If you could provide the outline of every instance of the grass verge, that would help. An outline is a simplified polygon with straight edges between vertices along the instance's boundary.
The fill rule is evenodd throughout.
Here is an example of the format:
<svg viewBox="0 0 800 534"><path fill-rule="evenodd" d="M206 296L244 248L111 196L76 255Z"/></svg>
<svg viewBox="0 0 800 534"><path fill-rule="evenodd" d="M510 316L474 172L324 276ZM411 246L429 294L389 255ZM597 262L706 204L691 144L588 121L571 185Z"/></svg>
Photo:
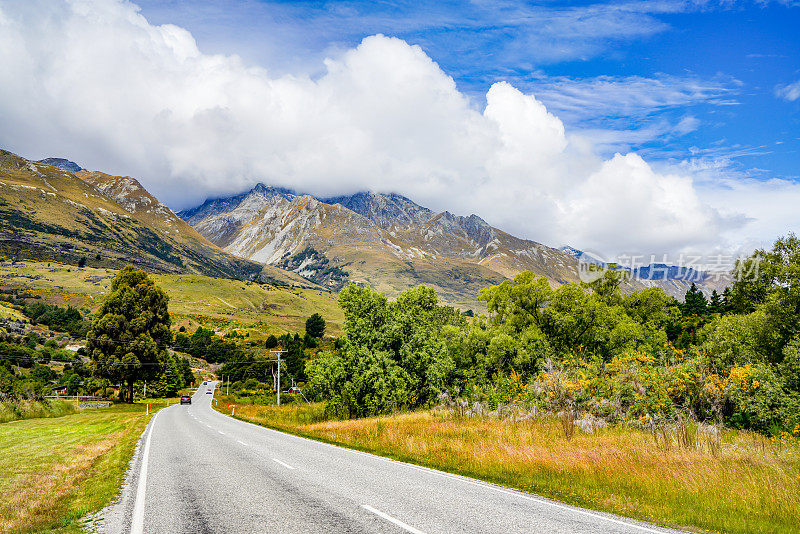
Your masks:
<svg viewBox="0 0 800 534"><path fill-rule="evenodd" d="M22 419L45 418L60 417L65 415L74 414L76 411L76 403L71 401L54 399L52 400L39 401L31 400L14 400L0 401L0 424Z"/></svg>
<svg viewBox="0 0 800 534"><path fill-rule="evenodd" d="M138 440L150 417L145 416L145 406L141 404L129 405L116 405L110 408L87 410L55 419L47 418L23 420L0 424L0 494L4 496L0 504L0 532L80 532L79 519L105 506L117 493Z"/></svg>
<svg viewBox="0 0 800 534"><path fill-rule="evenodd" d="M322 404L280 406L237 405L235 415L241 419L291 433L511 487L586 507L692 531L751 532L800 532L800 446L779 445L753 433L723 430L719 447L712 450L687 449L657 442L649 432L621 427L602 429L593 434L577 433L567 441L560 421L553 419L515 422L484 418L459 418L449 413L428 411L347 421L324 421ZM220 397L217 409L230 414L230 398Z"/></svg>

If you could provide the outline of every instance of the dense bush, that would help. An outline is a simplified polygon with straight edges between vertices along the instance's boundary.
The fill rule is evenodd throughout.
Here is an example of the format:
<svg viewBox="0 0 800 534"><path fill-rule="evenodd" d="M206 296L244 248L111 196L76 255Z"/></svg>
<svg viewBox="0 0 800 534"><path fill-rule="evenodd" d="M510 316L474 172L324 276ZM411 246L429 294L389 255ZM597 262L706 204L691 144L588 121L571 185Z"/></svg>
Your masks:
<svg viewBox="0 0 800 534"><path fill-rule="evenodd" d="M759 251L737 268L752 268L759 256L765 258L755 276L743 277L721 295L713 292L710 301L693 285L682 305L656 287L626 295L619 290L620 276L612 272L590 284L567 284L553 290L546 279L527 272L481 292L489 314L469 319L437 304L435 291L422 287L403 293L392 303L383 295L352 285L340 293L340 304L345 314L344 335L332 351L323 351L307 363L308 393L327 402L328 416L357 417L431 405L441 393L464 397L468 402L482 401L490 410L515 401L562 413L590 412L607 420L649 424L688 417L771 433L795 430L800 419L800 270L800 240L793 235L778 241L771 251Z"/></svg>
<svg viewBox="0 0 800 534"><path fill-rule="evenodd" d="M33 324L41 324L46 325L51 329L56 331L69 333L72 337L79 338L84 338L89 328L89 322L85 320L78 309L70 306L66 307L62 307L45 303L35 302L24 306L23 313L30 319Z"/></svg>
<svg viewBox="0 0 800 534"><path fill-rule="evenodd" d="M324 352L306 364L306 372L309 376L308 391L310 395L328 400L328 412L334 415L349 417L371 415L432 404L446 384L446 379L453 368L453 361L439 332L446 323L463 328L466 324L461 314L444 312L438 304L435 291L429 288L421 287L403 293L392 303L385 296L368 289L351 285L340 293L339 301L345 315L345 336L337 352Z"/></svg>

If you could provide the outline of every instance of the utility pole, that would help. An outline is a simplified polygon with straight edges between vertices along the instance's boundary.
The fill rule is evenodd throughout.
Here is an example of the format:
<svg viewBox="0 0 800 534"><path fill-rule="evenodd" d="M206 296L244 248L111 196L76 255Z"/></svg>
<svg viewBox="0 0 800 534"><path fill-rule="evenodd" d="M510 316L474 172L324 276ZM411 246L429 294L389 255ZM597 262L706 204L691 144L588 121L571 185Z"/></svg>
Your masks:
<svg viewBox="0 0 800 534"><path fill-rule="evenodd" d="M270 351L270 354L277 354L277 360L271 360L273 361L277 361L278 366L277 373L277 405L280 406L280 380L281 360L280 356L288 351L283 350L278 351Z"/></svg>

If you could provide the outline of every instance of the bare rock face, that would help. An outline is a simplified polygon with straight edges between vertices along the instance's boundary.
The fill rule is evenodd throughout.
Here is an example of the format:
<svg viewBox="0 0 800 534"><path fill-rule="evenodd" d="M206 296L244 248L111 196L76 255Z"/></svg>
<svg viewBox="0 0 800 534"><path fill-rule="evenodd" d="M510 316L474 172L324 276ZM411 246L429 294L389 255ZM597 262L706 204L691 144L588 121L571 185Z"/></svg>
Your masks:
<svg viewBox="0 0 800 534"><path fill-rule="evenodd" d="M57 158L52 157L39 160L39 163L43 163L59 168L68 172L74 173L83 170L79 165L67 159L63 158Z"/></svg>

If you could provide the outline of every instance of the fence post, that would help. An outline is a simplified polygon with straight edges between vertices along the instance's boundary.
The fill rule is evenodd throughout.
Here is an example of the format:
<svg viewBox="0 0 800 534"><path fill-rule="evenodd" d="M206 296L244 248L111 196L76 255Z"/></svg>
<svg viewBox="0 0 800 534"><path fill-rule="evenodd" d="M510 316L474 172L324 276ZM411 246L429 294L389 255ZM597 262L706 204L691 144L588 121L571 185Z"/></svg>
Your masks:
<svg viewBox="0 0 800 534"><path fill-rule="evenodd" d="M232 405L231 417L232 415L233 417L235 410L235 405Z"/></svg>
<svg viewBox="0 0 800 534"><path fill-rule="evenodd" d="M149 402L146 406L146 415L149 415Z"/></svg>

